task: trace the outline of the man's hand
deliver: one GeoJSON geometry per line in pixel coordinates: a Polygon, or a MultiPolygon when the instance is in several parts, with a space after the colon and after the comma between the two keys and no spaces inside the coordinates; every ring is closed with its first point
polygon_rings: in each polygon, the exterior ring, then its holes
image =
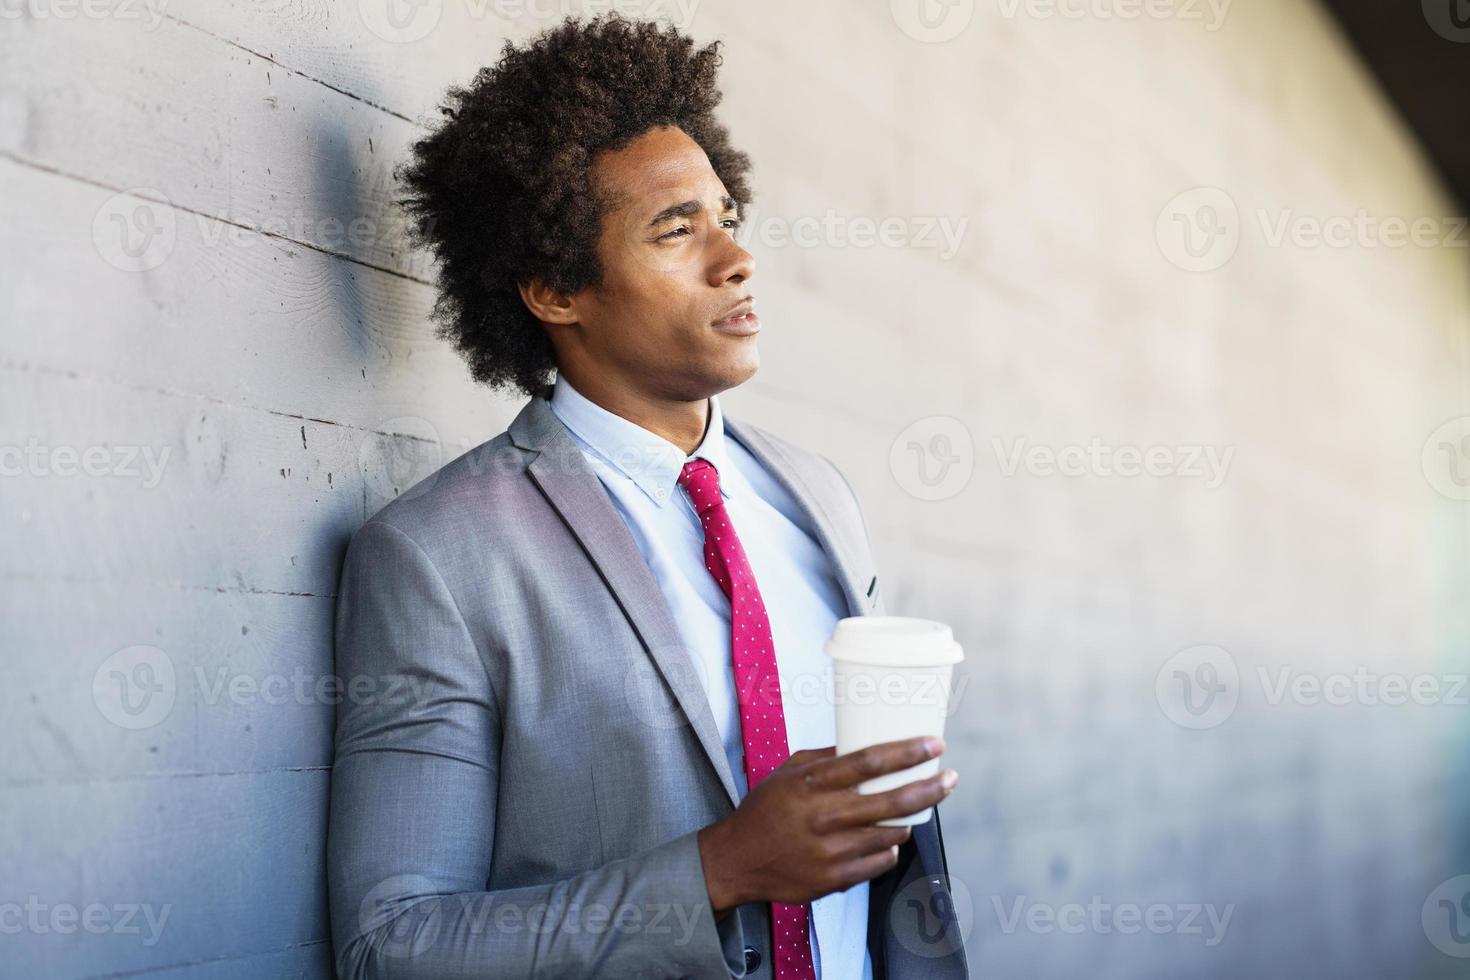
{"type": "Polygon", "coordinates": [[[737,905],[760,900],[800,904],[873,878],[897,865],[898,846],[910,837],[911,827],[875,827],[876,820],[905,816],[923,810],[947,797],[959,780],[954,770],[944,769],[932,777],[881,793],[862,795],[856,786],[876,776],[905,769],[943,754],[944,740],[936,738],[937,750],[926,748],[927,737],[917,738],[881,743],[838,757],[833,746],[796,752],[748,793],[734,813],[698,832],[698,841],[712,908],[719,919],[737,905]]]}

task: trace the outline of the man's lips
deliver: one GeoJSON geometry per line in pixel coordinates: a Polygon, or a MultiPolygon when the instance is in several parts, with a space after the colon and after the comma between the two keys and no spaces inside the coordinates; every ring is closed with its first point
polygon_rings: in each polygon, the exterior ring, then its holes
{"type": "Polygon", "coordinates": [[[760,331],[760,321],[753,311],[742,315],[738,315],[717,321],[713,325],[714,329],[725,333],[739,335],[752,335],[760,331]]]}
{"type": "Polygon", "coordinates": [[[750,296],[725,311],[725,315],[714,321],[713,328],[728,334],[753,334],[760,329],[760,320],[756,316],[756,301],[750,296]]]}

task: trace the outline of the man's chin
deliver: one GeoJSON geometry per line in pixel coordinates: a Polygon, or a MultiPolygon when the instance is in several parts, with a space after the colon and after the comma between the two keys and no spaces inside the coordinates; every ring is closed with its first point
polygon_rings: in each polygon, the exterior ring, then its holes
{"type": "Polygon", "coordinates": [[[746,382],[758,372],[760,365],[759,353],[755,351],[753,341],[751,347],[752,354],[748,359],[744,358],[732,365],[727,375],[728,380],[727,389],[736,387],[746,382]]]}

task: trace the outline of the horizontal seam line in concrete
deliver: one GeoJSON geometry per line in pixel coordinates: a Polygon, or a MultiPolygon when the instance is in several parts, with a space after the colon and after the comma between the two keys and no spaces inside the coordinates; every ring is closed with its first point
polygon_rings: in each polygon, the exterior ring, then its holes
{"type": "Polygon", "coordinates": [[[10,370],[20,373],[32,371],[77,380],[109,385],[141,393],[198,401],[241,412],[252,412],[300,421],[305,421],[394,438],[404,438],[429,443],[434,441],[423,436],[410,433],[391,432],[350,423],[319,418],[281,410],[240,405],[216,397],[187,391],[137,384],[42,363],[22,362],[5,358],[0,360],[0,370],[10,370]]]}
{"type": "Polygon", "coordinates": [[[0,158],[9,160],[17,165],[118,193],[122,193],[207,220],[216,221],[259,235],[312,250],[324,255],[413,282],[432,287],[433,283],[426,279],[373,263],[306,241],[296,239],[215,214],[209,214],[187,205],[171,200],[161,200],[139,193],[136,188],[125,188],[91,177],[69,171],[41,161],[24,157],[9,150],[0,149],[0,158]]]}
{"type": "Polygon", "coordinates": [[[391,108],[381,105],[354,93],[292,67],[267,54],[253,49],[165,11],[161,11],[161,16],[222,43],[245,52],[279,67],[288,72],[377,110],[393,116],[420,128],[426,128],[421,122],[391,108]]]}
{"type": "Polygon", "coordinates": [[[38,787],[52,785],[127,782],[155,779],[206,778],[241,776],[254,776],[296,772],[313,773],[328,773],[333,767],[328,766],[298,766],[248,770],[206,771],[180,770],[164,770],[149,772],[49,776],[7,779],[1,784],[6,788],[38,787]]]}
{"type": "Polygon", "coordinates": [[[190,960],[127,971],[88,975],[87,980],[109,980],[113,978],[134,977],[143,976],[195,966],[256,958],[327,943],[329,939],[324,938],[297,943],[293,943],[283,947],[228,956],[190,960]]]}

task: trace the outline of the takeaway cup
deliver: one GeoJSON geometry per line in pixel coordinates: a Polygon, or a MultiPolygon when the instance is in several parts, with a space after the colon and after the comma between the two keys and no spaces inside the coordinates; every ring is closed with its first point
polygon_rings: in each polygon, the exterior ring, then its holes
{"type": "MultiPolygon", "coordinates": [[[[923,736],[942,736],[948,711],[953,665],[963,659],[962,649],[954,639],[950,627],[938,621],[900,616],[865,616],[839,619],[824,649],[833,661],[836,754],[843,755],[874,744],[923,736]]],[[[933,775],[939,771],[939,757],[902,770],[885,774],[859,784],[858,791],[864,794],[883,792],[933,775]]],[[[933,812],[932,806],[914,814],[876,821],[880,826],[906,826],[927,823],[933,812]]]]}

